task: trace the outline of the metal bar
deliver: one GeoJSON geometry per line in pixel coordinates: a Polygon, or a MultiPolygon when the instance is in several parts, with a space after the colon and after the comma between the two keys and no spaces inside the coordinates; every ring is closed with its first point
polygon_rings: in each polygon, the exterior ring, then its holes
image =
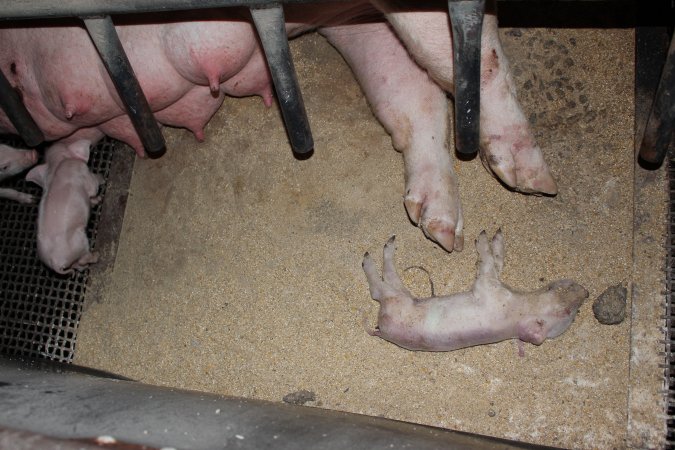
{"type": "MultiPolygon", "coordinates": [[[[106,1],[78,0],[63,0],[56,2],[52,2],[44,0],[2,0],[1,14],[0,20],[94,16],[134,13],[218,8],[232,6],[241,6],[262,5],[276,3],[303,3],[329,0],[191,0],[110,0],[106,1]]],[[[626,0],[556,0],[556,1],[590,3],[597,2],[620,2],[626,0]]],[[[518,3],[537,2],[542,2],[542,0],[498,0],[502,2],[514,2],[518,3]]]]}
{"type": "Polygon", "coordinates": [[[310,127],[296,75],[291,55],[286,32],[284,14],[280,3],[267,7],[251,7],[251,13],[266,56],[283,118],[291,145],[295,152],[301,154],[310,152],[314,145],[310,127]]]}
{"type": "Polygon", "coordinates": [[[660,166],[663,162],[667,152],[673,141],[675,133],[675,34],[672,39],[657,91],[647,123],[640,148],[639,155],[640,159],[656,166],[660,166]]]}
{"type": "MultiPolygon", "coordinates": [[[[0,20],[72,17],[98,17],[107,15],[173,11],[217,8],[237,6],[261,6],[280,3],[280,0],[110,0],[106,1],[78,0],[62,0],[58,2],[51,2],[43,0],[3,0],[0,9],[0,20]]],[[[283,0],[283,3],[300,3],[336,0],[283,0]]]]}
{"type": "Polygon", "coordinates": [[[539,449],[544,447],[501,439],[447,430],[380,418],[328,410],[159,387],[128,381],[106,379],[77,373],[72,365],[59,365],[63,370],[45,371],[20,362],[0,358],[0,396],[2,400],[0,411],[0,428],[29,431],[69,439],[111,436],[120,441],[148,446],[199,449],[233,448],[244,449],[278,449],[319,448],[327,450],[344,450],[406,448],[422,450],[497,449],[539,449]]]}
{"type": "Polygon", "coordinates": [[[166,150],[165,142],[162,134],[125,53],[110,16],[84,19],[85,25],[116,88],[118,93],[124,104],[131,121],[140,139],[146,153],[151,158],[157,158],[163,155],[166,150]]]}
{"type": "Polygon", "coordinates": [[[480,58],[482,25],[485,6],[485,0],[448,0],[448,6],[453,36],[453,58],[455,93],[454,97],[455,113],[455,139],[457,151],[463,154],[473,154],[478,151],[479,139],[480,93],[480,58]]]}
{"type": "Polygon", "coordinates": [[[28,146],[34,147],[44,141],[44,135],[33,120],[23,103],[19,95],[14,89],[9,82],[2,71],[0,69],[0,108],[4,111],[16,130],[28,146]]]}

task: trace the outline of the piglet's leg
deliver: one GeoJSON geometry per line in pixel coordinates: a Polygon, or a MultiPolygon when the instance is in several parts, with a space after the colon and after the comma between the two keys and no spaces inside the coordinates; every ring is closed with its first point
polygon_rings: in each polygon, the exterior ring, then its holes
{"type": "Polygon", "coordinates": [[[504,263],[504,239],[503,234],[500,227],[495,234],[492,239],[491,244],[492,253],[494,258],[494,262],[496,277],[499,278],[503,269],[504,263]]]}
{"type": "Polygon", "coordinates": [[[87,252],[83,254],[73,266],[73,268],[79,271],[85,270],[89,265],[97,263],[99,260],[99,256],[98,252],[87,252]]]}
{"type": "MultiPolygon", "coordinates": [[[[496,17],[489,7],[484,19],[481,46],[480,152],[482,161],[488,170],[510,187],[521,192],[555,194],[557,187],[543,158],[542,152],[536,143],[528,122],[518,102],[507,59],[503,51],[499,37],[496,17]]],[[[429,71],[432,78],[445,90],[452,93],[454,88],[451,35],[446,8],[417,11],[398,6],[393,0],[373,0],[377,7],[382,10],[417,62],[429,71]]]]}
{"type": "Polygon", "coordinates": [[[476,248],[478,255],[477,264],[476,262],[477,274],[476,281],[474,285],[474,289],[492,289],[496,286],[501,285],[499,277],[503,268],[504,258],[504,241],[502,231],[498,230],[490,241],[485,231],[481,232],[476,240],[476,248]]]}
{"type": "Polygon", "coordinates": [[[395,236],[391,236],[385,245],[383,251],[383,274],[384,282],[400,293],[401,293],[409,297],[412,297],[409,291],[403,284],[396,270],[394,261],[395,243],[395,236]]]}
{"type": "Polygon", "coordinates": [[[404,155],[406,182],[404,201],[410,219],[421,227],[426,236],[437,242],[448,251],[461,250],[463,246],[463,221],[457,182],[447,144],[447,101],[443,92],[411,58],[401,43],[386,23],[370,23],[326,28],[320,30],[341,53],[353,70],[375,114],[392,138],[394,147],[404,155]]]}
{"type": "Polygon", "coordinates": [[[367,251],[364,255],[362,266],[368,281],[370,293],[372,298],[377,301],[381,301],[391,295],[393,291],[389,286],[385,284],[381,278],[369,253],[367,251]]]}
{"type": "Polygon", "coordinates": [[[35,203],[35,198],[33,195],[17,191],[13,189],[7,188],[0,188],[0,198],[4,198],[26,204],[35,203]]]}
{"type": "Polygon", "coordinates": [[[105,184],[105,180],[101,174],[95,174],[91,173],[91,182],[90,201],[90,205],[93,206],[98,205],[102,200],[101,195],[97,195],[101,185],[105,184]]]}
{"type": "Polygon", "coordinates": [[[366,275],[369,285],[371,296],[375,301],[381,301],[388,298],[392,298],[402,296],[411,298],[409,291],[405,288],[396,271],[394,260],[395,245],[394,242],[395,238],[393,235],[385,245],[383,251],[383,278],[381,278],[369,253],[365,253],[362,266],[366,275]]]}
{"type": "Polygon", "coordinates": [[[485,231],[481,231],[481,232],[476,240],[476,248],[478,255],[477,264],[477,279],[487,278],[494,279],[497,277],[495,267],[495,262],[490,242],[485,231]]]}

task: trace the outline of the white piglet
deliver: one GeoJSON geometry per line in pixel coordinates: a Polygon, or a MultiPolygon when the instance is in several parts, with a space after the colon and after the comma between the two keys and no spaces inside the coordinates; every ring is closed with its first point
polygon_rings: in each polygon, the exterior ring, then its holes
{"type": "Polygon", "coordinates": [[[380,303],[377,329],[368,332],[409,350],[448,351],[477,345],[493,343],[509,339],[519,339],[521,354],[523,354],[522,342],[540,345],[548,338],[554,338],[565,332],[569,328],[588,293],[585,288],[571,280],[564,279],[552,282],[538,290],[526,292],[510,288],[499,279],[504,263],[504,239],[500,230],[490,241],[483,230],[475,241],[478,254],[477,277],[470,291],[447,296],[416,298],[404,287],[396,271],[393,260],[394,248],[393,236],[384,247],[383,279],[379,275],[372,259],[367,252],[364,257],[363,266],[368,282],[372,298],[380,303]]]}
{"type": "Polygon", "coordinates": [[[92,174],[87,165],[90,149],[90,140],[82,140],[69,144],[57,143],[48,149],[45,158],[46,162],[32,169],[27,175],[27,180],[42,186],[43,194],[40,203],[37,230],[37,245],[39,258],[49,267],[60,274],[66,274],[76,270],[83,270],[90,264],[97,262],[99,254],[91,252],[85,230],[89,219],[91,207],[101,200],[97,195],[99,187],[103,181],[100,176],[92,174]]]}

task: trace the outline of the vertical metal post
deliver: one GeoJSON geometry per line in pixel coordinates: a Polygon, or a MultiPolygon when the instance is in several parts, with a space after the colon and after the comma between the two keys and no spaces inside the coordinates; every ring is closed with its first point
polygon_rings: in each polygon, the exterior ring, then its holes
{"type": "Polygon", "coordinates": [[[27,146],[34,147],[44,141],[44,135],[33,120],[18,94],[11,85],[0,69],[0,107],[5,113],[27,146]]]}
{"type": "Polygon", "coordinates": [[[106,68],[126,108],[131,121],[144,147],[146,154],[151,158],[157,158],[165,154],[166,148],[164,139],[146,98],[135,75],[122,46],[110,16],[105,16],[83,19],[90,36],[97,49],[106,68]]]}
{"type": "Polygon", "coordinates": [[[639,156],[642,161],[658,166],[662,164],[667,152],[675,137],[675,35],[673,35],[668,53],[644,133],[640,147],[639,156]]]}
{"type": "Polygon", "coordinates": [[[314,145],[311,131],[291,56],[285,28],[285,20],[281,4],[276,3],[268,6],[259,6],[251,7],[251,13],[266,56],[283,118],[292,148],[297,153],[303,154],[311,151],[314,145]]]}
{"type": "Polygon", "coordinates": [[[454,101],[455,107],[455,137],[457,151],[464,154],[472,154],[478,151],[479,139],[480,93],[480,62],[482,25],[485,6],[485,0],[448,0],[449,13],[452,30],[453,54],[455,89],[454,101]]]}

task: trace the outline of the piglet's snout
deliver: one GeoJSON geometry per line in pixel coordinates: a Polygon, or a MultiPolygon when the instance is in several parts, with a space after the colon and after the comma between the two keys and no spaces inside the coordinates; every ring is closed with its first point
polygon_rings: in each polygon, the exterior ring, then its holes
{"type": "Polygon", "coordinates": [[[35,165],[38,159],[38,153],[34,150],[15,149],[5,145],[0,145],[0,180],[17,174],[35,165]]]}
{"type": "Polygon", "coordinates": [[[555,291],[560,303],[565,306],[575,311],[579,308],[588,297],[589,293],[583,286],[569,279],[565,279],[552,282],[549,286],[549,290],[555,291]]]}

